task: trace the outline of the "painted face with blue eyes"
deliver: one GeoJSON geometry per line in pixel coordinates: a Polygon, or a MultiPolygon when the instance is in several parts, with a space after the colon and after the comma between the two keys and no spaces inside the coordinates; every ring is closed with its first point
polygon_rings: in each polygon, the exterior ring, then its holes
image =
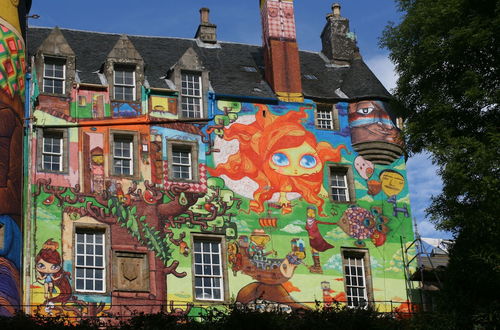
{"type": "Polygon", "coordinates": [[[272,169],[281,174],[289,176],[298,176],[314,174],[319,172],[322,168],[322,163],[319,158],[315,149],[312,148],[308,143],[304,142],[303,144],[297,147],[281,149],[272,154],[269,160],[269,164],[272,169]]]}

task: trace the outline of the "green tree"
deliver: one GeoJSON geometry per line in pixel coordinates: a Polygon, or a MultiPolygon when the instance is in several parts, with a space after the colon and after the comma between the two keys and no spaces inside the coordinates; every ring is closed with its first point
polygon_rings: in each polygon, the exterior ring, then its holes
{"type": "Polygon", "coordinates": [[[479,323],[478,317],[494,317],[499,307],[498,292],[500,292],[500,129],[500,45],[500,0],[396,0],[403,17],[398,24],[392,23],[387,26],[381,39],[381,45],[390,50],[390,58],[395,64],[399,78],[395,92],[395,106],[406,121],[405,137],[410,154],[428,150],[443,182],[443,192],[435,197],[427,211],[438,228],[451,231],[456,239],[450,254],[450,261],[442,294],[444,307],[456,315],[457,322],[479,323]]]}

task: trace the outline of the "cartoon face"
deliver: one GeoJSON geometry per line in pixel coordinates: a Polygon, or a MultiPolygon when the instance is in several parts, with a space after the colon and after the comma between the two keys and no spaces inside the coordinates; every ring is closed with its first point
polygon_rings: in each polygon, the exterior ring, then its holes
{"type": "Polygon", "coordinates": [[[272,154],[269,160],[269,166],[277,172],[284,175],[291,176],[299,176],[317,173],[322,170],[322,163],[316,151],[307,143],[305,142],[298,147],[281,149],[272,154]]]}
{"type": "Polygon", "coordinates": [[[367,160],[366,160],[361,156],[357,156],[354,161],[354,164],[356,169],[362,178],[366,179],[367,180],[373,175],[374,171],[374,167],[373,163],[367,160]]]}
{"type": "Polygon", "coordinates": [[[315,218],[316,214],[316,212],[314,208],[307,208],[306,214],[308,218],[315,218]]]}
{"type": "Polygon", "coordinates": [[[404,177],[400,173],[390,170],[392,171],[384,171],[380,173],[380,177],[382,189],[387,196],[393,196],[399,194],[403,190],[405,182],[404,177]]]}
{"type": "Polygon", "coordinates": [[[379,141],[400,144],[402,143],[400,137],[398,129],[394,125],[392,121],[381,102],[373,101],[360,101],[362,102],[354,103],[349,105],[349,122],[351,129],[351,135],[353,144],[368,142],[379,141]]]}
{"type": "Polygon", "coordinates": [[[52,264],[42,259],[39,259],[41,260],[37,263],[36,268],[40,273],[48,274],[52,274],[56,273],[60,270],[61,266],[60,265],[52,264]]]}

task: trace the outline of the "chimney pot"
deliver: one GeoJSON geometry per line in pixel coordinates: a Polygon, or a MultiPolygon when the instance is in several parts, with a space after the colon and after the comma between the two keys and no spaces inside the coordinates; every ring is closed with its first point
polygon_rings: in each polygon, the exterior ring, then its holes
{"type": "Polygon", "coordinates": [[[333,16],[338,17],[340,17],[341,14],[340,13],[341,5],[338,3],[334,3],[332,6],[332,10],[333,16]]]}
{"type": "Polygon", "coordinates": [[[209,23],[209,15],[210,9],[205,7],[200,9],[200,16],[201,24],[204,24],[209,23]]]}

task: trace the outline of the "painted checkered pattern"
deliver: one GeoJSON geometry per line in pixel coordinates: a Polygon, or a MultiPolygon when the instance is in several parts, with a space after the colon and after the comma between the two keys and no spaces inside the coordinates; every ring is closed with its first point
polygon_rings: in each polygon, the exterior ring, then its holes
{"type": "Polygon", "coordinates": [[[289,40],[296,40],[296,35],[294,13],[293,2],[268,0],[266,4],[262,8],[262,14],[264,29],[264,39],[266,39],[266,35],[272,38],[283,38],[289,40]]]}
{"type": "Polygon", "coordinates": [[[3,25],[0,25],[0,89],[4,91],[8,96],[12,97],[16,94],[24,98],[25,85],[24,81],[25,73],[25,53],[23,43],[15,33],[3,25]]]}
{"type": "MultiPolygon", "coordinates": [[[[183,183],[181,184],[189,186],[188,192],[201,193],[207,193],[207,169],[205,164],[199,164],[199,183],[183,183]]],[[[178,186],[179,182],[177,181],[169,181],[169,177],[168,162],[164,160],[164,188],[168,190],[172,185],[177,184],[178,186]]]]}

